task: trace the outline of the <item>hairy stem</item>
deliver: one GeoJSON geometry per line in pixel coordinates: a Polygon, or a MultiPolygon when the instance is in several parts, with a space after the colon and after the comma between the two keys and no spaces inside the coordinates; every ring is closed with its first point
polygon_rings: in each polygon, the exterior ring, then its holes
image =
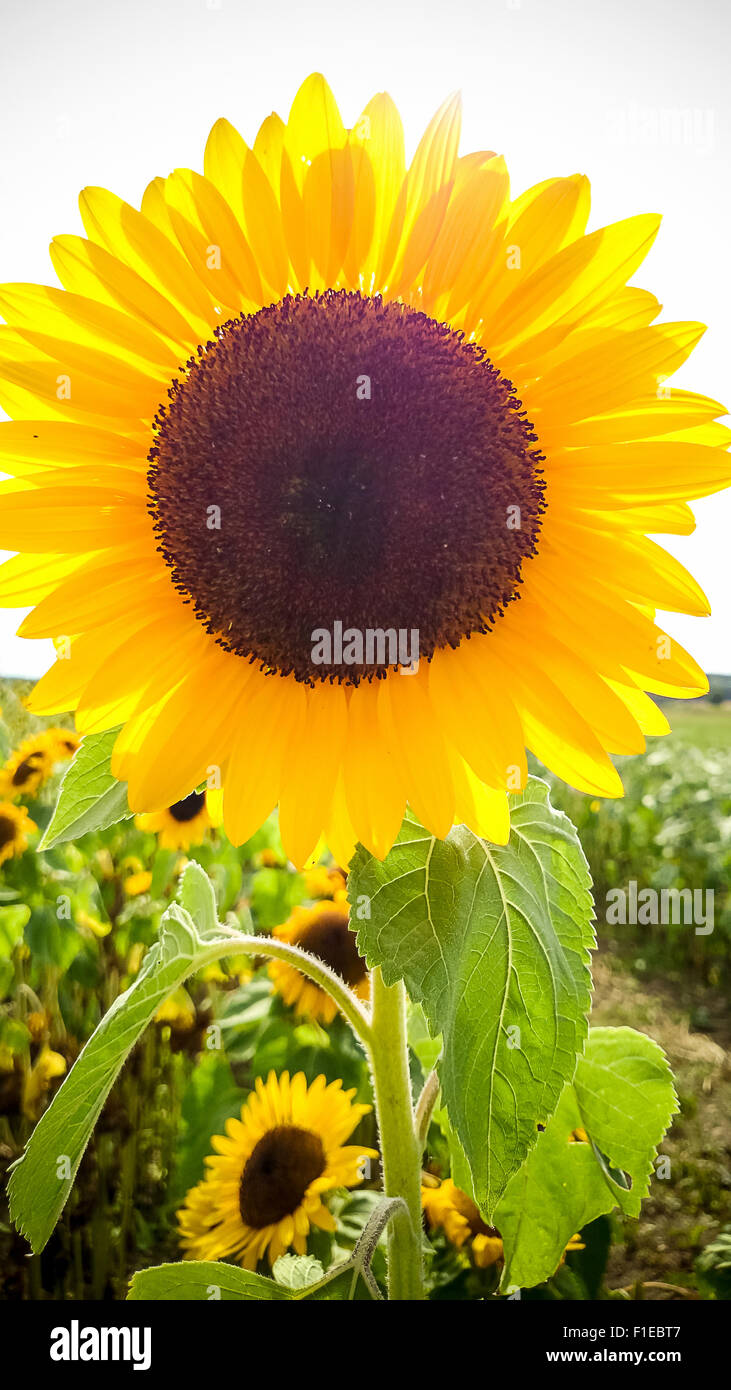
{"type": "Polygon", "coordinates": [[[421,1152],[415,1131],[411,1098],[406,1031],[406,994],[402,981],[391,987],[385,985],[380,969],[376,968],[372,975],[373,1011],[371,1042],[371,1058],[385,1196],[402,1198],[404,1207],[395,1213],[388,1228],[388,1293],[391,1300],[421,1300],[425,1298],[423,1269],[420,1184],[421,1152]]]}
{"type": "MultiPolygon", "coordinates": [[[[283,961],[298,970],[332,997],[368,1053],[370,1053],[372,1029],[369,1015],[354,993],[350,990],[341,977],[322,961],[295,945],[267,936],[251,935],[231,932],[231,952],[265,957],[283,961]]],[[[219,947],[217,955],[223,954],[219,947]]]]}

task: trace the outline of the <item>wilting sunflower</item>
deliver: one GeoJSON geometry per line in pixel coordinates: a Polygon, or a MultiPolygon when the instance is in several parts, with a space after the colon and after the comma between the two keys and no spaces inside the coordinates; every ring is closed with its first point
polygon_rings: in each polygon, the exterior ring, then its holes
{"type": "MultiPolygon", "coordinates": [[[[422,1207],[431,1228],[442,1228],[448,1240],[459,1249],[468,1245],[477,1268],[486,1268],[503,1259],[503,1243],[498,1231],[484,1222],[474,1202],[448,1178],[435,1187],[422,1186],[422,1207]]],[[[566,1253],[586,1248],[576,1233],[568,1243],[562,1257],[562,1264],[566,1253]]]]}
{"type": "MultiPolygon", "coordinates": [[[[351,989],[361,1000],[367,1000],[371,994],[366,962],[358,952],[355,933],[349,927],[349,910],[347,900],[336,901],[324,900],[311,908],[295,907],[288,921],[274,929],[273,934],[276,938],[295,944],[326,963],[351,989]]],[[[308,979],[297,969],[281,961],[271,961],[267,969],[277,991],[288,1005],[293,1006],[297,1014],[328,1024],[332,1022],[337,1012],[337,1006],[331,995],[308,979]]]]}
{"type": "Polygon", "coordinates": [[[25,807],[16,806],[11,801],[0,801],[0,864],[14,856],[21,855],[27,847],[29,836],[37,831],[37,826],[31,819],[25,807]]]}
{"type": "Polygon", "coordinates": [[[221,769],[227,835],[241,844],[278,803],[284,848],[301,865],[323,837],[343,865],[357,840],[382,857],[398,832],[406,803],[438,837],[458,819],[498,842],[508,837],[507,793],[526,781],[526,744],[553,772],[594,797],[622,794],[610,753],[639,753],[647,735],[667,732],[666,719],[645,692],[691,697],[708,688],[703,671],[654,622],[655,607],[705,615],[708,602],[690,575],[646,533],[688,534],[695,524],[685,500],[716,491],[730,479],[722,404],[668,383],[702,335],[699,323],[656,323],[661,306],[649,291],[627,286],[654,241],[660,218],[643,214],[588,233],[589,185],[584,175],[548,179],[513,198],[504,160],[487,149],[459,156],[460,108],[456,97],[439,108],[407,167],[401,121],[390,96],[376,95],[347,130],[324,78],[314,75],[298,91],[287,124],[272,114],[249,147],[225,119],[213,126],[200,174],[184,168],[149,183],[139,211],[102,188],[86,188],[80,201],[87,237],[60,236],[51,250],[63,289],[11,283],[1,290],[0,402],[14,418],[0,430],[0,457],[15,479],[4,485],[0,545],[19,551],[0,576],[0,602],[36,606],[19,628],[23,636],[58,638],[61,658],[33,691],[37,711],[74,708],[81,733],[122,725],[112,762],[136,812],[162,811],[221,769]]]}
{"type": "Polygon", "coordinates": [[[215,1136],[211,1141],[216,1153],[206,1158],[207,1176],[188,1193],[178,1216],[182,1244],[187,1257],[206,1260],[231,1258],[252,1271],[265,1254],[272,1265],[291,1245],[298,1254],[304,1254],[311,1225],[332,1232],[336,1222],[322,1200],[326,1192],[340,1186],[353,1186],[362,1180],[363,1160],[378,1155],[369,1148],[343,1145],[370,1106],[352,1103],[353,1091],[343,1091],[340,1080],[328,1084],[321,1075],[308,1087],[303,1072],[291,1078],[286,1071],[278,1079],[272,1071],[265,1083],[259,1078],[238,1119],[226,1121],[226,1136],[215,1136]]]}
{"type": "Polygon", "coordinates": [[[140,828],[157,833],[160,847],[174,850],[185,849],[203,842],[209,829],[222,823],[221,794],[214,791],[199,792],[195,791],[161,811],[137,816],[136,822],[140,828]]]}

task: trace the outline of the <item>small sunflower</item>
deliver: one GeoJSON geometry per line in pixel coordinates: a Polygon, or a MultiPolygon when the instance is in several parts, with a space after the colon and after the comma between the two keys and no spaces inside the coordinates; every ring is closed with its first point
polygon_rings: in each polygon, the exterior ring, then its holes
{"type": "Polygon", "coordinates": [[[311,899],[337,899],[346,892],[346,879],[344,873],[338,867],[316,864],[305,872],[305,886],[306,896],[311,899]]]}
{"type": "Polygon", "coordinates": [[[28,837],[37,831],[37,826],[31,819],[25,807],[19,807],[8,801],[0,801],[0,865],[12,857],[21,855],[28,846],[28,837]]]}
{"type": "Polygon", "coordinates": [[[78,750],[81,741],[79,735],[73,730],[60,727],[50,727],[43,731],[49,746],[50,752],[54,762],[60,762],[72,758],[78,750]]]}
{"type": "Polygon", "coordinates": [[[703,334],[698,322],[656,322],[662,307],[649,291],[628,285],[655,240],[660,218],[643,214],[588,232],[589,182],[582,174],[548,179],[515,196],[503,158],[488,150],[459,155],[460,102],[450,98],[436,113],[407,166],[401,117],[388,94],[377,94],[348,129],[324,78],[313,74],[297,93],[287,122],[269,115],[250,147],[225,119],[215,123],[206,146],[203,175],[186,168],[150,182],[138,210],[102,188],[85,188],[80,207],[87,235],[57,237],[51,253],[63,289],[13,283],[0,288],[0,404],[13,418],[0,427],[4,481],[0,545],[19,552],[1,569],[0,602],[34,608],[19,628],[27,638],[59,637],[59,659],[30,696],[38,713],[73,708],[80,733],[121,727],[111,762],[135,812],[162,812],[220,769],[226,830],[234,845],[249,839],[278,802],[282,843],[295,864],[307,863],[324,837],[339,863],[348,864],[357,841],[382,858],[398,834],[407,801],[431,833],[443,838],[456,819],[498,843],[509,836],[508,794],[526,784],[526,746],[564,781],[596,798],[623,794],[610,754],[638,753],[669,725],[647,692],[689,698],[709,688],[700,667],[654,621],[656,609],[705,615],[708,599],[684,568],[650,537],[695,529],[687,500],[719,491],[731,478],[722,404],[668,383],[703,334]]]}
{"type": "MultiPolygon", "coordinates": [[[[298,945],[331,967],[361,1000],[370,998],[370,984],[366,962],[358,952],[355,933],[350,929],[348,901],[332,901],[326,899],[309,908],[297,906],[286,923],[274,929],[273,935],[278,939],[298,945]]],[[[297,1014],[328,1024],[336,1017],[337,1006],[332,996],[308,979],[298,969],[280,961],[272,961],[267,969],[277,991],[288,1005],[294,1007],[297,1014]]]]}
{"type": "Polygon", "coordinates": [[[178,1216],[182,1244],[187,1257],[206,1260],[233,1259],[250,1271],[266,1256],[271,1266],[290,1247],[304,1255],[311,1226],[334,1231],[336,1222],[322,1200],[325,1193],[339,1186],[353,1186],[362,1180],[363,1159],[378,1157],[373,1149],[343,1145],[370,1106],[352,1103],[353,1091],[344,1092],[340,1080],[327,1085],[324,1076],[318,1076],[308,1088],[304,1074],[276,1076],[272,1071],[266,1082],[259,1078],[238,1119],[226,1121],[226,1136],[215,1136],[211,1141],[216,1153],[206,1158],[207,1176],[189,1191],[178,1216]]]}
{"type": "Polygon", "coordinates": [[[443,1229],[450,1243],[461,1249],[467,1244],[478,1268],[486,1268],[498,1262],[503,1256],[503,1243],[497,1230],[484,1222],[477,1207],[468,1196],[448,1178],[435,1188],[422,1187],[422,1205],[430,1227],[443,1229]]]}
{"type": "Polygon", "coordinates": [[[25,739],[8,758],[0,771],[0,794],[11,799],[34,796],[53,771],[54,758],[52,745],[45,732],[25,739]]]}
{"type": "Polygon", "coordinates": [[[139,815],[135,821],[141,829],[157,833],[160,847],[172,850],[185,850],[204,841],[208,830],[221,824],[221,796],[219,792],[209,790],[204,792],[195,791],[161,811],[139,815]]]}
{"type": "MultiPolygon", "coordinates": [[[[484,1222],[477,1207],[469,1197],[448,1178],[435,1187],[422,1186],[422,1207],[431,1228],[442,1228],[449,1242],[460,1249],[468,1245],[477,1268],[486,1268],[502,1260],[504,1256],[503,1242],[497,1229],[489,1226],[484,1222]]],[[[563,1264],[567,1253],[584,1249],[584,1244],[577,1232],[568,1243],[559,1263],[563,1264]]]]}

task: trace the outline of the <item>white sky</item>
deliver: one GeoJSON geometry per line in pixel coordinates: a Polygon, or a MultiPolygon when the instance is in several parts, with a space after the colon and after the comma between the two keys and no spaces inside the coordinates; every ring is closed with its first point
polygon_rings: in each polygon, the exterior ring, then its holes
{"type": "MultiPolygon", "coordinates": [[[[412,150],[430,115],[448,92],[461,87],[465,106],[462,150],[489,147],[506,154],[514,191],[553,175],[586,172],[593,182],[592,228],[644,210],[664,212],[663,228],[636,281],[659,295],[666,319],[700,319],[710,328],[676,383],[728,401],[731,352],[731,283],[728,273],[730,91],[727,71],[731,15],[728,0],[426,0],[411,4],[333,0],[317,3],[235,0],[26,0],[4,8],[0,76],[0,177],[5,212],[0,221],[0,280],[55,282],[46,248],[53,234],[82,231],[75,200],[84,184],[101,184],[137,203],[149,178],[183,164],[200,169],[207,131],[224,114],[250,138],[272,108],[286,116],[296,88],[308,72],[321,69],[331,83],[349,125],[375,90],[389,89],[401,111],[412,150]]],[[[711,619],[668,617],[667,626],[709,671],[731,671],[731,589],[728,563],[731,493],[695,504],[698,526],[693,538],[672,538],[668,546],[692,570],[712,600],[711,619]]],[[[14,638],[22,613],[0,610],[0,674],[39,675],[53,659],[50,644],[14,638]]]]}

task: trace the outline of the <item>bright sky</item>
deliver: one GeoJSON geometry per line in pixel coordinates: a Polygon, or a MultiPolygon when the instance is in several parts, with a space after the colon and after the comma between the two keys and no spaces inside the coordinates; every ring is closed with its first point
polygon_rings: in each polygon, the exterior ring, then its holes
{"type": "MultiPolygon", "coordinates": [[[[725,400],[730,398],[731,282],[727,271],[730,200],[728,158],[731,104],[727,68],[731,15],[727,0],[507,0],[420,0],[416,3],[272,0],[26,0],[4,10],[0,70],[0,180],[5,211],[0,223],[0,280],[55,282],[46,247],[54,233],[82,231],[75,197],[84,184],[102,184],[137,203],[149,178],[181,165],[201,168],[205,137],[215,118],[224,114],[250,138],[272,108],[286,115],[299,82],[312,69],[326,73],[350,125],[374,91],[388,89],[401,109],[411,149],[443,96],[460,87],[465,105],[462,150],[490,147],[506,155],[515,192],[554,174],[587,173],[593,184],[592,228],[644,210],[665,214],[660,236],[636,280],[664,303],[664,319],[699,319],[710,327],[676,384],[725,400]]],[[[693,572],[713,602],[711,619],[667,618],[667,626],[709,671],[731,671],[731,587],[728,580],[731,494],[694,504],[698,523],[694,537],[672,539],[668,546],[693,572]]],[[[0,674],[39,675],[52,661],[51,645],[13,637],[23,614],[0,610],[0,674]]]]}

